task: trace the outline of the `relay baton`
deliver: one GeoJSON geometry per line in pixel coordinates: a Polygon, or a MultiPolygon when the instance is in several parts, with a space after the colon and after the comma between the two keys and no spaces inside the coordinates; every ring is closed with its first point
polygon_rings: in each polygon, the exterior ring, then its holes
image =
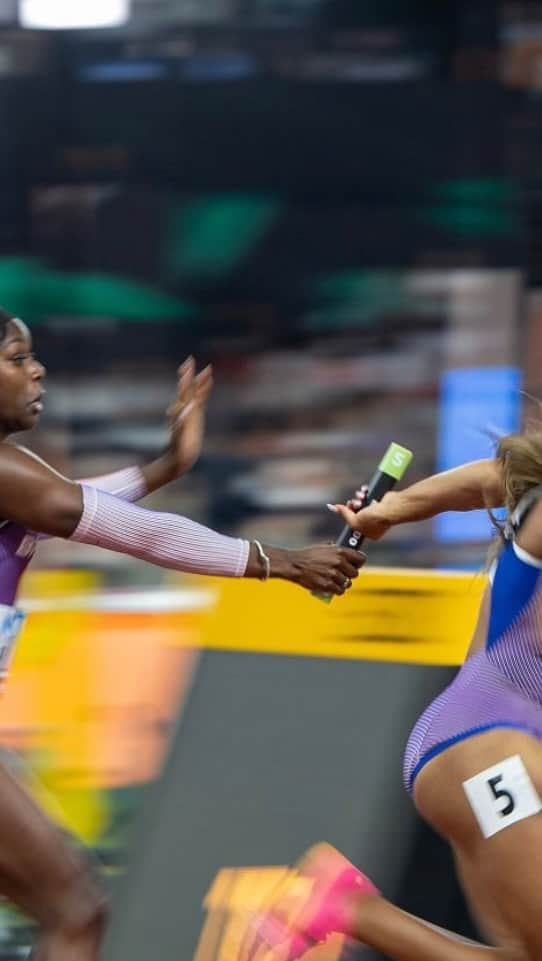
{"type": "MultiPolygon", "coordinates": [[[[366,507],[374,500],[379,500],[401,480],[409,465],[413,456],[411,451],[396,443],[391,443],[370,482],[362,509],[366,507]]],[[[336,543],[337,547],[347,547],[361,551],[364,538],[362,533],[345,526],[336,543]]],[[[332,600],[332,595],[313,592],[313,596],[328,603],[332,600]]]]}

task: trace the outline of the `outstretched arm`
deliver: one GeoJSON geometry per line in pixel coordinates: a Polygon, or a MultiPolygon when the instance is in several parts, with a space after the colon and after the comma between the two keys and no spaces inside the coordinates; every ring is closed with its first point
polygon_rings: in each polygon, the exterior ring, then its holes
{"type": "MultiPolygon", "coordinates": [[[[50,468],[46,463],[24,451],[6,444],[0,444],[0,518],[17,523],[35,532],[99,546],[122,553],[174,570],[221,576],[260,578],[265,572],[255,543],[222,535],[180,515],[142,509],[96,488],[71,482],[50,468]]],[[[324,545],[298,550],[264,547],[270,563],[270,575],[322,593],[342,594],[350,587],[365,559],[356,551],[324,545]]]]}
{"type": "Polygon", "coordinates": [[[382,499],[357,512],[347,505],[333,505],[333,509],[340,514],[347,524],[372,539],[377,540],[385,534],[390,527],[399,524],[427,519],[445,511],[466,511],[482,508],[494,508],[504,505],[504,491],[500,464],[493,459],[475,461],[424,479],[403,490],[389,492],[382,499]]]}

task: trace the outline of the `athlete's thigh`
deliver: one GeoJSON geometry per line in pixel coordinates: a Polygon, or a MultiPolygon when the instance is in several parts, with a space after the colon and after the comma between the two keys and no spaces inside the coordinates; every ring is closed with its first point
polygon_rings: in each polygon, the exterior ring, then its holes
{"type": "Polygon", "coordinates": [[[24,910],[29,911],[40,923],[47,923],[49,914],[54,911],[54,903],[60,892],[85,870],[82,859],[70,845],[62,833],[36,804],[19,783],[4,767],[0,764],[0,893],[17,901],[24,910]]]}
{"type": "Polygon", "coordinates": [[[415,786],[415,801],[420,812],[436,830],[449,840],[467,875],[466,886],[470,883],[474,910],[481,908],[491,928],[491,917],[500,919],[500,935],[515,943],[521,941],[534,956],[542,957],[542,884],[542,819],[540,799],[542,795],[542,746],[537,739],[518,731],[496,729],[458,743],[435,758],[422,770],[415,786]]]}
{"type": "Polygon", "coordinates": [[[453,849],[454,858],[458,879],[468,904],[471,915],[482,938],[489,944],[496,946],[502,946],[512,944],[517,944],[519,940],[514,930],[510,925],[506,924],[498,907],[486,884],[477,861],[468,857],[463,850],[453,849]]]}

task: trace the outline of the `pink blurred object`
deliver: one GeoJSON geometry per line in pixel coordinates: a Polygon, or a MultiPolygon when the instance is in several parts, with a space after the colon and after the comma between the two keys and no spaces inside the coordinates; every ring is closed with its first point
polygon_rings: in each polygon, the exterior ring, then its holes
{"type": "Polygon", "coordinates": [[[251,926],[250,938],[253,942],[242,961],[251,961],[262,943],[272,949],[279,948],[281,961],[293,961],[333,933],[355,936],[355,898],[379,895],[379,891],[368,877],[361,872],[338,851],[329,844],[321,843],[310,849],[298,865],[297,876],[313,882],[304,902],[300,902],[295,919],[289,923],[281,919],[281,904],[288,903],[288,895],[279,897],[265,914],[254,920],[251,926]]]}

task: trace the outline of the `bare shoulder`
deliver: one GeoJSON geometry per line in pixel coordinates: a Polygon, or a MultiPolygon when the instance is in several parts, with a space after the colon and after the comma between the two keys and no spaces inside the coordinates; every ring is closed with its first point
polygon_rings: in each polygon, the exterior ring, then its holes
{"type": "Polygon", "coordinates": [[[21,462],[29,463],[50,473],[65,480],[68,479],[37,454],[33,451],[19,444],[14,444],[7,442],[0,445],[0,454],[4,449],[15,453],[15,457],[21,462]]]}
{"type": "Polygon", "coordinates": [[[533,506],[521,527],[516,539],[518,546],[537,559],[542,561],[542,496],[533,506]]]}
{"type": "Polygon", "coordinates": [[[19,477],[22,473],[39,476],[57,477],[66,480],[62,475],[36,454],[25,447],[8,442],[0,443],[0,473],[5,480],[7,475],[13,473],[14,477],[19,477]]]}
{"type": "Polygon", "coordinates": [[[62,476],[44,461],[26,449],[7,443],[0,443],[0,518],[20,524],[34,531],[57,536],[68,536],[76,525],[81,513],[81,496],[79,486],[62,476]]]}

